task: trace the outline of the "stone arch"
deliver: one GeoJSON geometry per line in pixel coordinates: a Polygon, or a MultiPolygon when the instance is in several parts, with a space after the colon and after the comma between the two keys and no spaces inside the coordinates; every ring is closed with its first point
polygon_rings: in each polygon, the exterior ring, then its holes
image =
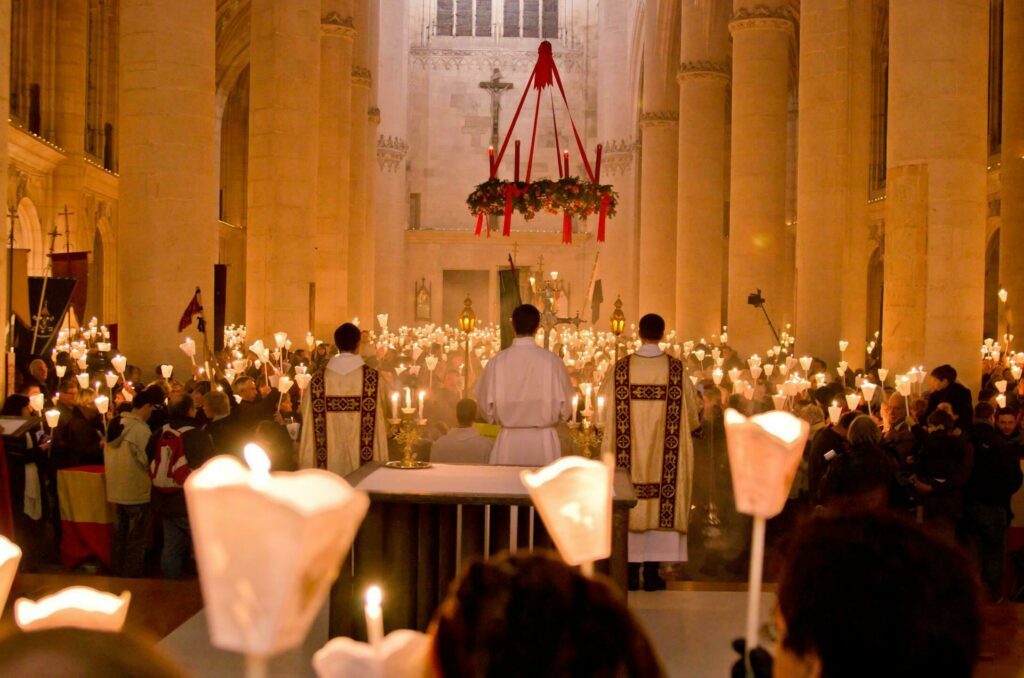
{"type": "Polygon", "coordinates": [[[996,228],[989,237],[986,247],[984,282],[984,337],[997,339],[1001,331],[1000,325],[998,292],[1000,287],[1000,229],[996,228]]]}
{"type": "MultiPolygon", "coordinates": [[[[27,265],[28,275],[42,276],[46,266],[46,247],[44,243],[42,225],[35,205],[29,197],[22,197],[16,206],[17,218],[14,228],[14,248],[28,250],[27,265]]],[[[8,217],[8,229],[11,227],[8,217]]],[[[4,235],[9,235],[9,231],[4,235]]]]}

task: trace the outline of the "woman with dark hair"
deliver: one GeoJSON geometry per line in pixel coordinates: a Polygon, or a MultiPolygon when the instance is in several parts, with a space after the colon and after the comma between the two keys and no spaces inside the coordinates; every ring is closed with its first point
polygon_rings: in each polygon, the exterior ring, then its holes
{"type": "Polygon", "coordinates": [[[836,456],[831,460],[822,480],[820,495],[823,503],[838,501],[851,502],[863,508],[879,508],[888,507],[891,487],[898,467],[894,459],[880,447],[881,432],[878,426],[870,416],[858,416],[851,422],[847,435],[848,446],[846,450],[837,452],[836,456]]]}
{"type": "Polygon", "coordinates": [[[649,641],[615,589],[601,578],[588,578],[557,559],[543,554],[517,555],[504,554],[485,562],[473,562],[453,585],[447,599],[441,604],[433,624],[435,674],[444,678],[482,678],[496,676],[563,677],[658,677],[664,675],[649,641]]]}

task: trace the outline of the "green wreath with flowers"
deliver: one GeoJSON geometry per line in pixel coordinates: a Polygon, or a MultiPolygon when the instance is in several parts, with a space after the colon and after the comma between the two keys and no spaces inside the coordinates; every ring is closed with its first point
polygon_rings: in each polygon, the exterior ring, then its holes
{"type": "Polygon", "coordinates": [[[512,210],[529,220],[541,212],[569,214],[574,217],[583,217],[600,212],[603,199],[608,201],[606,213],[609,218],[615,216],[618,196],[611,185],[583,182],[577,176],[556,180],[540,180],[529,182],[511,182],[494,178],[476,186],[467,199],[467,205],[472,215],[503,215],[510,190],[512,210]]]}

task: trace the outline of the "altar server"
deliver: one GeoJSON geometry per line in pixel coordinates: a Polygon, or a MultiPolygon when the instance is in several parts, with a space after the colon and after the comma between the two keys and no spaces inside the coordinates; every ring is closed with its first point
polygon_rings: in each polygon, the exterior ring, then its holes
{"type": "Polygon", "coordinates": [[[562,453],[556,426],[571,416],[573,389],[566,367],[557,355],[537,345],[534,338],[540,325],[540,313],[536,307],[525,303],[513,311],[512,322],[516,337],[510,347],[500,352],[489,361],[475,389],[482,419],[502,426],[489,459],[492,464],[543,466],[558,458],[562,453]]]}

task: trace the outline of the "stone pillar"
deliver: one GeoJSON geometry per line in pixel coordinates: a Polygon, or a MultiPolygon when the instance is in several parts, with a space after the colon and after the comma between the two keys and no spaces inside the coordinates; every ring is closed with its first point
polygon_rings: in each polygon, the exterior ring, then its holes
{"type": "Polygon", "coordinates": [[[70,250],[91,250],[93,233],[78,226],[87,222],[83,213],[82,188],[85,172],[84,149],[86,118],[88,0],[57,0],[56,15],[58,40],[56,44],[54,76],[55,90],[55,142],[64,149],[67,157],[54,169],[51,213],[60,234],[55,245],[56,251],[64,251],[65,216],[61,215],[66,206],[71,214],[67,219],[71,233],[70,250]]]}
{"type": "Polygon", "coordinates": [[[1024,318],[1024,1],[1010,0],[1003,4],[1003,66],[1001,164],[1000,176],[1001,194],[1000,261],[1000,284],[1008,291],[1009,331],[1020,337],[1011,348],[1017,349],[1024,341],[1024,332],[1019,324],[1024,318]]]}
{"type": "Polygon", "coordinates": [[[294,338],[303,337],[310,328],[310,286],[315,277],[315,238],[311,238],[317,223],[317,196],[319,95],[310,93],[310,83],[320,83],[320,45],[321,17],[320,0],[293,0],[285,4],[275,0],[253,0],[251,10],[249,164],[246,319],[250,339],[266,338],[275,331],[286,331],[294,338]]]}
{"type": "MultiPolygon", "coordinates": [[[[806,0],[801,4],[797,188],[796,275],[796,352],[824,358],[830,365],[840,361],[838,341],[845,338],[853,345],[861,343],[866,332],[867,257],[866,248],[866,210],[868,194],[868,156],[870,149],[871,3],[858,0],[806,0]],[[847,337],[843,328],[847,320],[859,320],[860,331],[847,337]]],[[[860,365],[864,352],[847,351],[845,359],[853,365],[860,365]]]]}
{"type": "Polygon", "coordinates": [[[768,303],[767,309],[779,330],[792,318],[791,271],[785,267],[786,247],[787,108],[794,26],[787,4],[777,1],[766,4],[749,0],[735,0],[730,30],[733,40],[730,199],[727,317],[730,341],[744,357],[756,352],[761,354],[775,343],[761,311],[747,304],[748,295],[760,287],[768,303]]]}
{"type": "Polygon", "coordinates": [[[948,362],[958,370],[962,382],[974,390],[980,386],[980,363],[978,351],[983,331],[986,202],[988,0],[965,0],[955,3],[936,3],[925,0],[892,0],[890,7],[890,44],[887,151],[888,155],[885,244],[885,295],[883,307],[883,362],[887,368],[900,372],[920,363],[929,368],[948,362]]]}
{"type": "MultiPolygon", "coordinates": [[[[156,365],[170,361],[178,366],[178,374],[187,374],[187,360],[177,347],[184,337],[177,333],[177,322],[197,286],[202,288],[212,323],[213,271],[218,249],[215,126],[215,0],[183,0],[171,4],[160,0],[122,0],[120,7],[120,153],[118,262],[119,266],[119,350],[150,376],[156,365]]],[[[199,345],[203,341],[193,327],[190,331],[199,345]]]]}
{"type": "MultiPolygon", "coordinates": [[[[0,110],[10,111],[10,76],[11,34],[11,0],[0,0],[0,74],[4,74],[0,79],[0,110]]],[[[0,127],[0,177],[8,178],[8,125],[3,123],[0,127]]],[[[13,196],[7,196],[7,189],[10,182],[5,180],[0,187],[0,196],[5,216],[13,205],[13,196]]],[[[13,390],[13,375],[7,375],[7,360],[0,360],[0,379],[13,390]],[[9,376],[12,383],[6,382],[9,376]]],[[[9,318],[10,312],[6,293],[0,300],[0,318],[9,318]]],[[[8,274],[8,257],[3,255],[0,259],[0,279],[6,281],[8,274]]],[[[3,221],[6,227],[5,234],[9,233],[11,225],[6,215],[3,221]]],[[[9,346],[5,337],[4,346],[9,346]]],[[[6,390],[3,395],[6,399],[6,390]]]]}
{"type": "MultiPolygon", "coordinates": [[[[408,131],[407,122],[407,100],[409,88],[408,55],[405,50],[385,50],[380,52],[378,68],[379,82],[388,84],[378,89],[378,101],[381,111],[381,122],[375,143],[374,158],[376,176],[373,209],[376,219],[376,232],[375,311],[389,313],[391,326],[411,323],[413,319],[413,278],[405,275],[406,266],[405,233],[408,221],[408,195],[406,161],[408,131]]],[[[388,27],[389,39],[399,44],[409,44],[409,9],[407,0],[393,0],[380,4],[381,18],[380,25],[388,27]]]]}
{"type": "Polygon", "coordinates": [[[368,114],[372,74],[367,64],[369,52],[368,44],[369,15],[367,2],[358,2],[353,5],[356,34],[354,44],[351,78],[351,109],[350,193],[351,197],[348,260],[348,315],[367,322],[366,328],[372,327],[373,316],[367,317],[365,312],[367,291],[372,289],[372,282],[368,278],[374,268],[365,259],[367,212],[368,203],[366,197],[370,185],[368,173],[369,167],[368,143],[369,123],[368,114]]]}
{"type": "Polygon", "coordinates": [[[676,328],[683,338],[709,337],[720,332],[722,323],[722,301],[725,205],[726,201],[726,158],[728,142],[726,131],[726,103],[729,75],[728,3],[719,1],[708,4],[682,2],[680,64],[677,78],[679,87],[678,190],[676,261],[676,328]]]}
{"type": "Polygon", "coordinates": [[[647,1],[644,12],[644,50],[641,128],[641,162],[639,264],[639,314],[658,313],[664,317],[669,328],[675,326],[676,234],[675,220],[677,197],[679,98],[674,55],[678,53],[678,35],[674,25],[668,32],[662,28],[672,15],[670,0],[647,1]]]}
{"type": "Polygon", "coordinates": [[[315,335],[322,338],[329,338],[340,323],[348,319],[348,233],[350,214],[350,143],[352,50],[355,31],[351,15],[351,3],[338,0],[324,2],[324,14],[321,19],[320,138],[319,153],[317,230],[316,235],[316,278],[315,335]]]}

